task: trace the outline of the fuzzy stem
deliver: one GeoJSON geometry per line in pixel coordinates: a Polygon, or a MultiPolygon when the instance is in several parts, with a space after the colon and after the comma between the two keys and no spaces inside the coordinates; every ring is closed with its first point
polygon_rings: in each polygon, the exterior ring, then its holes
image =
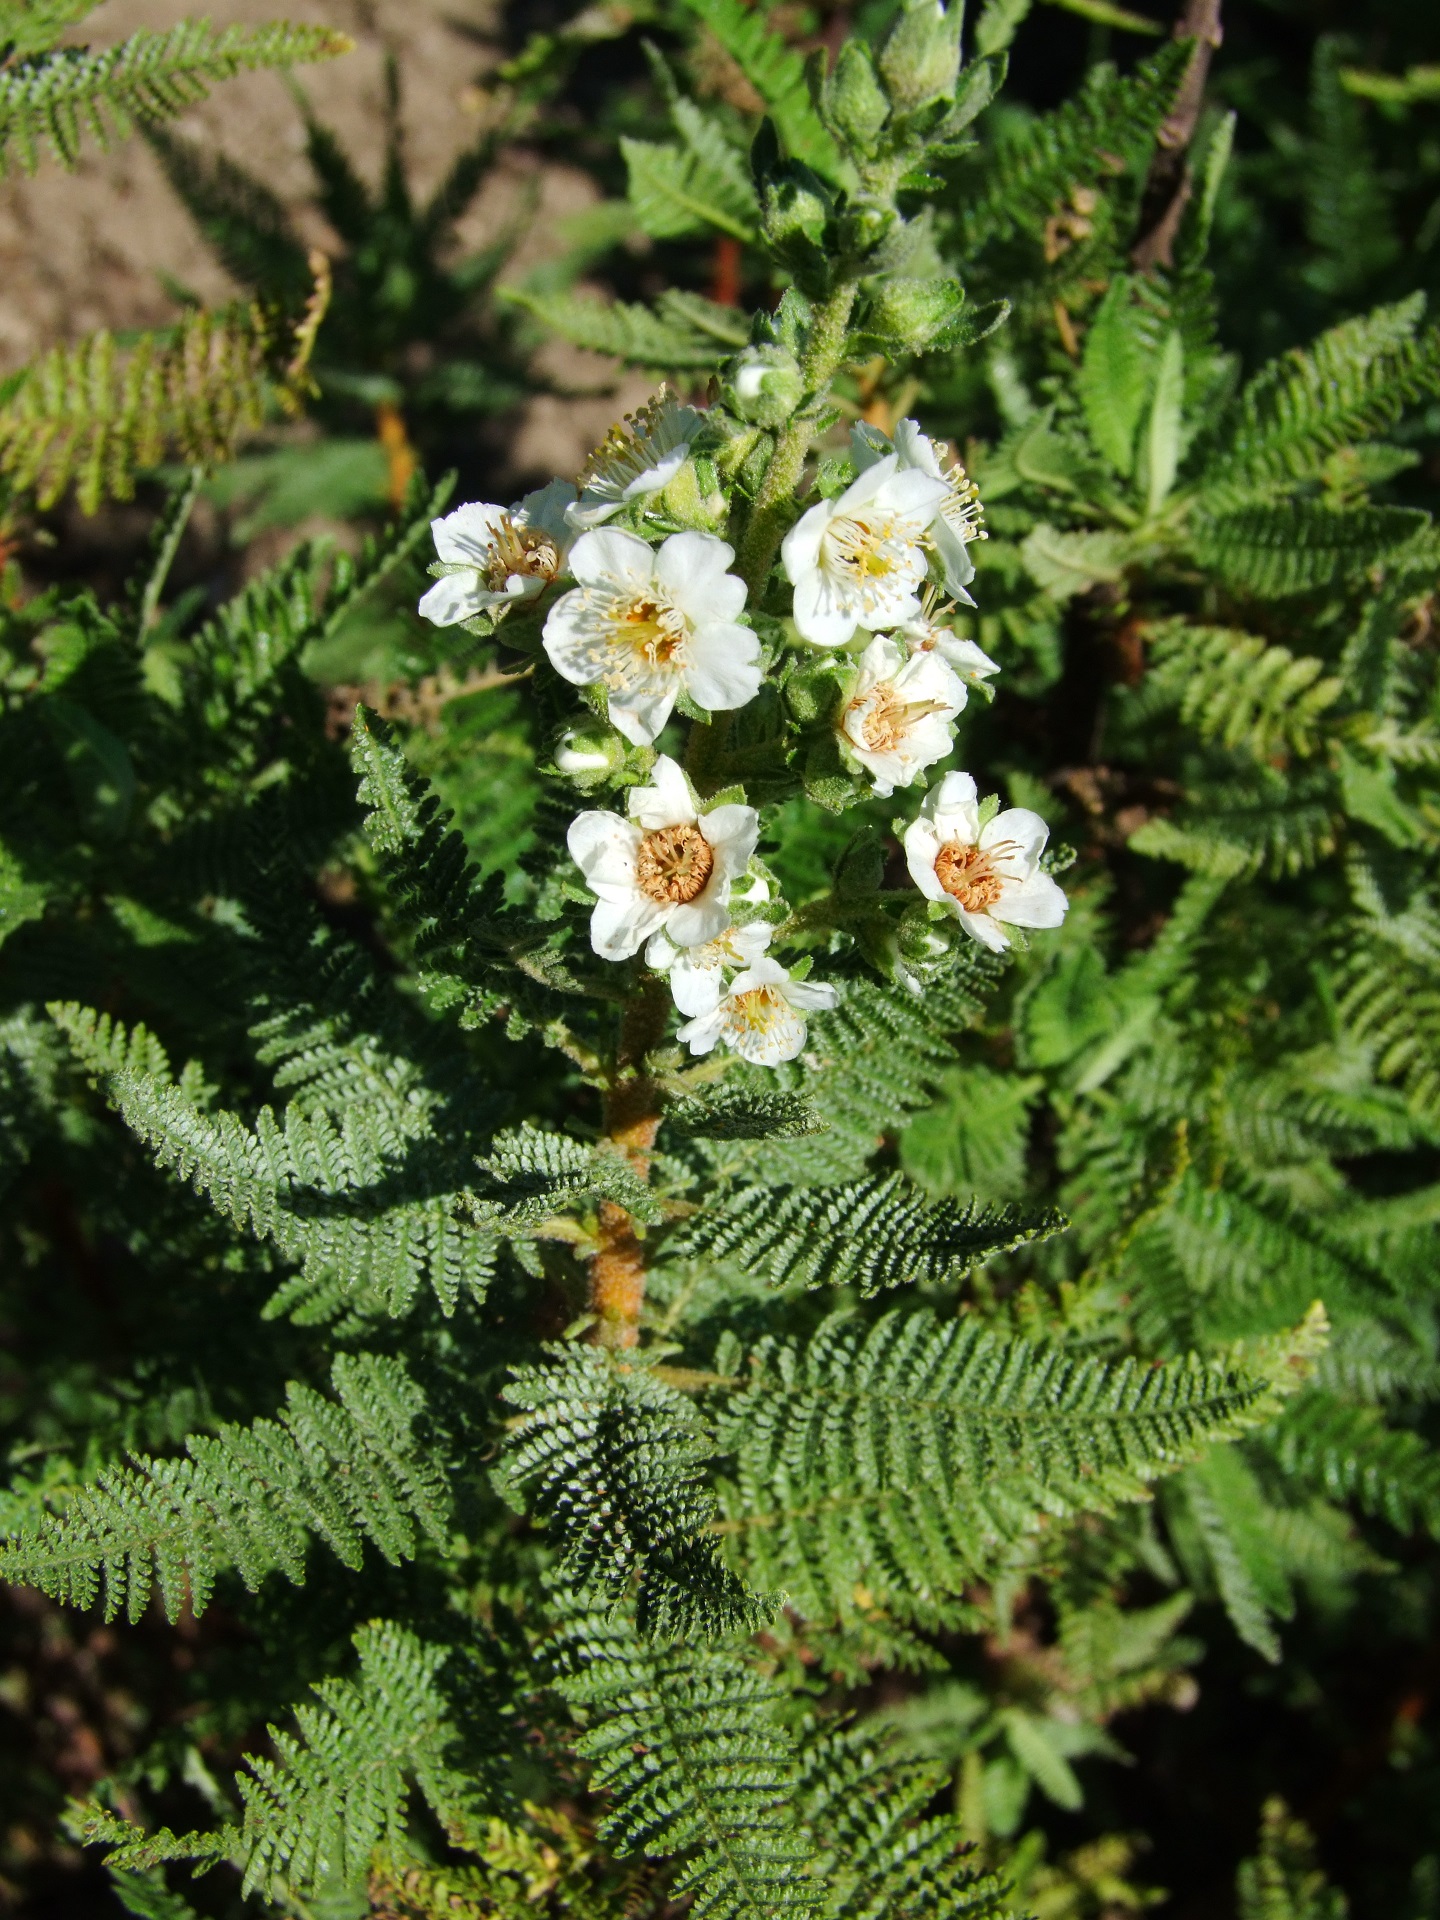
{"type": "MultiPolygon", "coordinates": [[[[659,1090],[644,1069],[645,1057],[664,1035],[670,998],[662,982],[649,980],[627,1001],[621,1022],[614,1072],[604,1102],[604,1136],[642,1179],[648,1178],[651,1152],[660,1122],[659,1090]]],[[[598,1247],[588,1263],[589,1305],[595,1321],[590,1338],[597,1344],[628,1349],[637,1345],[645,1290],[644,1250],[629,1212],[614,1202],[604,1202],[598,1212],[598,1247]]]]}
{"type": "Polygon", "coordinates": [[[754,597],[762,592],[788,519],[793,512],[795,497],[812,437],[813,425],[833,378],[842,361],[847,328],[859,281],[845,278],[813,313],[802,369],[809,401],[783,429],[752,507],[740,547],[739,571],[754,597]]]}

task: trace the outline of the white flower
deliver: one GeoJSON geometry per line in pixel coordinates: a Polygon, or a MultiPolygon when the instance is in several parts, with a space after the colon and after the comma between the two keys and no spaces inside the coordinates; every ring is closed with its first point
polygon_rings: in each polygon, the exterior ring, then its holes
{"type": "Polygon", "coordinates": [[[673,534],[656,550],[631,533],[606,529],[581,534],[570,557],[570,569],[580,585],[554,603],[542,634],[546,651],[556,670],[574,685],[601,683],[608,689],[610,722],[633,744],[650,745],[659,737],[682,687],[703,708],[710,711],[742,707],[758,693],[762,677],[757,635],[737,622],[747,597],[744,582],[726,571],[735,551],[714,535],[692,532],[673,534]]]}
{"type": "Polygon", "coordinates": [[[861,424],[852,429],[851,440],[853,461],[862,473],[894,452],[900,472],[915,471],[943,481],[946,490],[928,531],[941,567],[946,593],[970,606],[975,604],[967,589],[976,571],[968,548],[973,541],[987,537],[982,528],[978,489],[958,462],[944,469],[935,443],[911,418],[897,424],[893,444],[875,428],[861,424]]]}
{"type": "Polygon", "coordinates": [[[729,989],[712,1010],[691,1019],[679,1029],[677,1038],[688,1044],[693,1055],[707,1054],[722,1038],[730,1048],[755,1065],[773,1066],[797,1057],[806,1038],[805,1012],[831,1009],[837,1001],[834,986],[792,980],[787,969],[769,957],[762,957],[732,982],[729,989]]]}
{"type": "Polygon", "coordinates": [[[900,634],[912,655],[930,652],[937,653],[967,687],[981,686],[1000,670],[998,665],[973,641],[936,622],[922,613],[919,617],[904,624],[900,634]]]}
{"type": "Polygon", "coordinates": [[[591,944],[598,955],[616,961],[630,957],[662,926],[676,946],[692,947],[721,937],[728,925],[731,881],[743,872],[758,842],[758,813],[748,805],[728,804],[699,815],[681,767],[664,754],[655,761],[652,786],[630,789],[629,820],[604,810],[581,813],[572,823],[567,838],[568,849],[598,901],[591,918],[591,944]]]}
{"type": "Polygon", "coordinates": [[[556,479],[508,509],[488,503],[470,503],[431,523],[438,560],[455,570],[440,577],[419,602],[419,614],[441,627],[457,624],[487,610],[539,594],[561,573],[574,534],[566,523],[565,510],[576,498],[572,483],[556,479]]]}
{"type": "Polygon", "coordinates": [[[868,467],[837,499],[823,501],[807,511],[783,541],[782,562],[794,589],[794,621],[801,636],[817,645],[832,647],[846,645],[858,627],[872,631],[889,628],[919,613],[917,591],[927,570],[926,532],[948,490],[947,481],[918,471],[898,472],[898,456],[892,452],[868,467]]]}
{"type": "Polygon", "coordinates": [[[645,950],[645,963],[657,972],[667,972],[676,1008],[690,1017],[710,1013],[722,999],[726,971],[750,968],[765,954],[773,931],[765,922],[753,922],[743,926],[731,926],[717,938],[689,948],[676,948],[663,929],[652,936],[645,950]]]}
{"type": "Polygon", "coordinates": [[[651,401],[611,430],[599,447],[592,453],[580,478],[580,498],[569,507],[570,524],[578,529],[599,526],[627,504],[664,490],[684,463],[703,420],[698,410],[679,404],[663,385],[651,401]]]}
{"type": "Polygon", "coordinates": [[[944,903],[972,937],[995,952],[1010,945],[1001,923],[1033,928],[1054,928],[1062,923],[1069,903],[1060,886],[1038,867],[1049,834],[1045,822],[1031,810],[1016,808],[1000,812],[981,828],[975,780],[967,773],[951,772],[925,797],[920,816],[907,830],[904,842],[909,870],[919,889],[930,899],[944,903]]]}
{"type": "Polygon", "coordinates": [[[858,684],[839,718],[838,727],[846,748],[873,777],[875,794],[886,797],[898,786],[909,786],[924,769],[946,756],[953,742],[951,723],[966,703],[966,687],[936,651],[908,654],[897,640],[889,636],[873,639],[860,657],[858,684]]]}

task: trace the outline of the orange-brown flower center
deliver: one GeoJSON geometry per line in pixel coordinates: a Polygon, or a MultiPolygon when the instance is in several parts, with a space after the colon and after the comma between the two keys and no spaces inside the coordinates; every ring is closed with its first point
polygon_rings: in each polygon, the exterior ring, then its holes
{"type": "Polygon", "coordinates": [[[643,836],[636,858],[636,883],[648,897],[662,904],[685,904],[695,899],[704,889],[715,863],[712,849],[697,826],[680,824],[652,831],[643,836]]]}
{"type": "Polygon", "coordinates": [[[860,732],[865,749],[877,753],[895,752],[902,745],[909,732],[922,720],[931,714],[947,712],[944,703],[932,700],[906,701],[900,688],[891,680],[876,687],[860,722],[860,732]]]}
{"type": "Polygon", "coordinates": [[[507,514],[493,533],[490,564],[487,574],[487,585],[494,591],[501,591],[509,578],[516,575],[536,577],[546,581],[553,580],[559,571],[560,557],[554,540],[542,530],[518,526],[507,514]]]}
{"type": "Polygon", "coordinates": [[[614,619],[618,636],[650,665],[669,666],[683,649],[687,635],[686,621],[680,611],[666,601],[641,595],[625,606],[614,619]]]}
{"type": "Polygon", "coordinates": [[[943,889],[966,911],[981,913],[988,911],[1000,900],[1004,881],[991,870],[986,854],[978,847],[952,842],[941,847],[935,859],[935,874],[943,889]]]}

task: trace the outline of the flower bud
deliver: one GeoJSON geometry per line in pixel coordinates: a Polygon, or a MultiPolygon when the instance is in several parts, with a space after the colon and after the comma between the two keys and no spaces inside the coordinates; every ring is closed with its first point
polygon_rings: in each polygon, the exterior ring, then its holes
{"type": "Polygon", "coordinates": [[[902,114],[915,112],[935,101],[953,95],[959,74],[962,9],[958,4],[948,14],[938,0],[910,0],[890,32],[880,56],[880,72],[894,110],[902,114]]]}
{"type": "Polygon", "coordinates": [[[583,788],[590,788],[618,772],[625,763],[628,744],[612,729],[596,725],[567,730],[557,742],[553,756],[556,769],[583,788]]]}
{"type": "Polygon", "coordinates": [[[786,422],[796,409],[804,391],[803,375],[795,357],[780,346],[748,346],[731,362],[721,390],[724,403],[738,418],[763,428],[777,428],[786,422]]]}
{"type": "Polygon", "coordinates": [[[843,43],[826,88],[825,103],[827,116],[834,130],[862,152],[870,151],[888,116],[889,104],[876,76],[869,52],[859,40],[848,40],[843,43]]]}
{"type": "Polygon", "coordinates": [[[883,349],[895,353],[923,351],[937,343],[959,318],[966,298],[959,282],[946,278],[914,278],[895,276],[875,279],[860,321],[864,332],[884,344],[883,349]]]}

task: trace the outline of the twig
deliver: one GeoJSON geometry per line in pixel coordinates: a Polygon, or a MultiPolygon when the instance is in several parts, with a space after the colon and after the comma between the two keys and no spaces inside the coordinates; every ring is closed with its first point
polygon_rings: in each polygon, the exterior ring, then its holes
{"type": "Polygon", "coordinates": [[[1172,38],[1194,41],[1191,56],[1171,110],[1160,127],[1142,201],[1137,240],[1131,250],[1131,264],[1142,273],[1172,266],[1174,245],[1193,182],[1186,156],[1200,116],[1213,52],[1222,44],[1221,0],[1186,0],[1172,38]]]}

